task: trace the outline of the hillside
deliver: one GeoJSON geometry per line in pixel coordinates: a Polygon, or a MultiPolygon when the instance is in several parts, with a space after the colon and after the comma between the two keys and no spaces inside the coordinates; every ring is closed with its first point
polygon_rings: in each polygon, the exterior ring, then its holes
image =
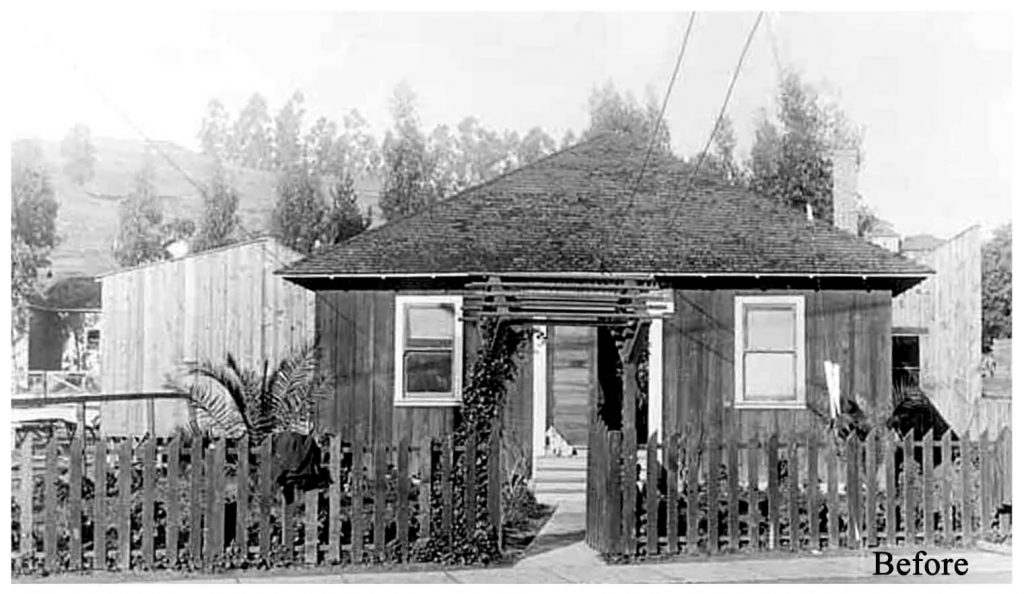
{"type": "MultiPolygon", "coordinates": [[[[118,269],[112,250],[118,229],[118,202],[132,190],[134,176],[144,162],[145,146],[143,141],[101,138],[93,138],[97,160],[94,178],[81,188],[63,174],[59,141],[38,141],[50,171],[59,205],[57,228],[61,241],[52,254],[52,277],[47,283],[71,276],[92,276],[118,269]]],[[[250,235],[267,232],[276,197],[274,190],[276,178],[275,173],[232,166],[228,170],[233,184],[239,193],[239,212],[243,227],[250,235]]],[[[154,152],[155,188],[163,203],[165,216],[190,218],[197,222],[201,212],[201,195],[187,178],[158,153],[154,152]]],[[[160,150],[198,184],[209,180],[212,164],[207,157],[172,143],[159,142],[160,150]]],[[[376,205],[378,186],[373,180],[357,180],[357,189],[361,209],[376,205]]]]}

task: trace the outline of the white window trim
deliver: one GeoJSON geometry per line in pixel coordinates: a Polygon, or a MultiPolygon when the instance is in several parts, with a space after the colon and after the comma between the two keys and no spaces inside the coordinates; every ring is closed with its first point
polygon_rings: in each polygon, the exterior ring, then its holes
{"type": "Polygon", "coordinates": [[[735,296],[734,301],[734,365],[735,391],[733,404],[736,409],[806,409],[806,346],[805,323],[805,301],[802,295],[771,295],[769,296],[735,296]],[[777,305],[796,306],[796,400],[788,402],[745,401],[744,371],[743,367],[744,357],[744,308],[749,305],[777,305]]]}
{"type": "Polygon", "coordinates": [[[395,300],[395,323],[394,346],[395,352],[394,375],[394,405],[400,407],[422,407],[461,406],[462,400],[463,349],[462,297],[450,295],[396,295],[395,300]],[[454,332],[452,397],[440,398],[406,398],[404,390],[404,362],[405,308],[410,305],[443,305],[454,305],[455,311],[455,327],[454,332]]]}

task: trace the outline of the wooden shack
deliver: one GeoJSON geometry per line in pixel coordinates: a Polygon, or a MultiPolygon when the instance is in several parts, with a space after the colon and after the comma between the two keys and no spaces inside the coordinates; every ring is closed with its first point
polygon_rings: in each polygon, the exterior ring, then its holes
{"type": "Polygon", "coordinates": [[[933,276],[893,300],[892,324],[894,360],[893,364],[898,383],[902,374],[905,382],[919,386],[953,429],[959,433],[984,429],[978,422],[979,404],[982,395],[981,260],[981,235],[979,227],[973,226],[947,241],[919,250],[905,250],[905,254],[935,271],[933,276]]]}
{"type": "MultiPolygon", "coordinates": [[[[205,359],[222,362],[230,352],[244,365],[254,365],[264,360],[274,361],[282,355],[314,339],[314,294],[274,275],[273,271],[302,257],[269,237],[234,244],[226,247],[102,275],[102,313],[101,380],[104,393],[136,393],[166,391],[182,379],[185,364],[205,359]]],[[[188,408],[183,401],[161,400],[154,401],[104,403],[100,412],[103,431],[110,435],[147,433],[151,427],[157,435],[168,435],[188,420],[188,408]]]]}

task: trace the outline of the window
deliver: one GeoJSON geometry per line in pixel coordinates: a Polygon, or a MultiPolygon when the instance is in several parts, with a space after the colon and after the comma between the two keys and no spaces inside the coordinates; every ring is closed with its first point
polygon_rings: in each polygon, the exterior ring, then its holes
{"type": "Polygon", "coordinates": [[[920,337],[915,335],[893,335],[892,340],[892,380],[894,388],[916,388],[920,386],[920,337]]]}
{"type": "Polygon", "coordinates": [[[100,330],[96,329],[92,329],[87,331],[86,338],[86,350],[99,350],[100,346],[100,330]]]}
{"type": "Polygon", "coordinates": [[[742,296],[735,298],[735,403],[738,408],[803,408],[805,401],[804,300],[802,296],[742,296]]]}
{"type": "Polygon", "coordinates": [[[396,301],[395,339],[396,355],[395,383],[396,405],[454,405],[459,403],[461,395],[462,354],[461,297],[445,296],[397,296],[396,301]]]}

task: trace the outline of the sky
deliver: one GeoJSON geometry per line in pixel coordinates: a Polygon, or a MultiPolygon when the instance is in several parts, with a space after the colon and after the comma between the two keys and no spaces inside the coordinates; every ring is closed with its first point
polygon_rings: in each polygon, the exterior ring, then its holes
{"type": "MultiPolygon", "coordinates": [[[[421,120],[427,129],[474,116],[490,128],[524,131],[539,125],[559,140],[567,129],[580,130],[587,125],[587,99],[593,87],[609,81],[642,99],[648,88],[663,96],[690,15],[685,12],[427,13],[207,12],[196,8],[109,12],[91,5],[87,13],[70,8],[44,17],[24,14],[10,23],[9,46],[30,59],[11,60],[14,93],[7,97],[12,136],[59,139],[74,122],[87,123],[95,136],[162,139],[197,149],[196,135],[207,101],[217,97],[235,114],[254,91],[264,94],[275,112],[296,89],[306,96],[307,124],[321,115],[338,120],[351,109],[359,110],[379,136],[389,125],[388,100],[397,83],[405,79],[418,95],[421,120]]],[[[746,157],[759,109],[773,110],[779,67],[795,68],[865,130],[859,188],[866,202],[905,235],[927,233],[948,237],[977,222],[987,230],[1011,218],[1011,19],[999,14],[937,13],[782,13],[770,13],[757,31],[727,110],[736,127],[740,155],[746,157]]],[[[676,154],[688,156],[700,151],[709,135],[755,12],[699,13],[666,114],[676,154]]]]}

